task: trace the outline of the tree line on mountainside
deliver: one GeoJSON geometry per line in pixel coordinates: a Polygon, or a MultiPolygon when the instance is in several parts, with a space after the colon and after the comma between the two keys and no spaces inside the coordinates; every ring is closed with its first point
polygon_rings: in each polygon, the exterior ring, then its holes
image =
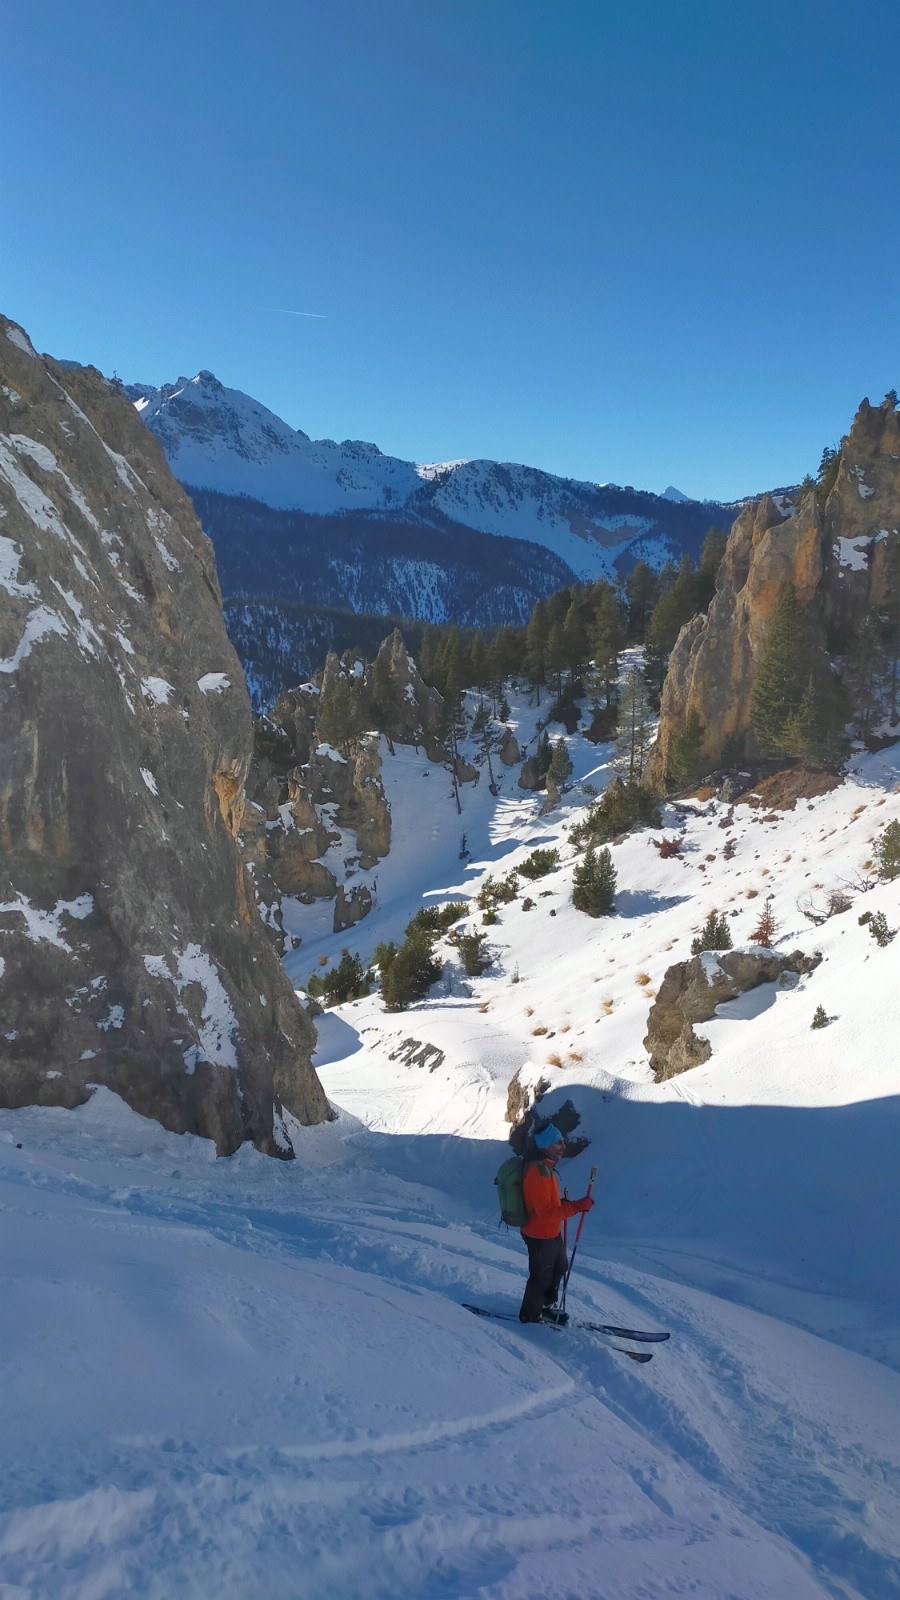
{"type": "MultiPolygon", "coordinates": [[[[578,721],[577,701],[588,697],[597,737],[618,737],[625,778],[641,779],[652,741],[653,723],[669,655],[682,626],[709,606],[728,536],[711,527],[696,567],[689,555],[656,573],[641,561],[616,586],[605,581],[567,586],[536,602],[525,626],[465,630],[452,625],[402,625],[405,642],[415,653],[422,678],[440,692],[444,705],[443,735],[455,751],[463,737],[471,734],[489,766],[500,737],[495,723],[508,717],[503,685],[514,677],[530,686],[537,704],[548,702],[544,723],[561,722],[572,732],[578,721]],[[643,666],[619,680],[621,651],[633,644],[643,646],[643,666]],[[463,698],[467,689],[480,695],[474,721],[467,720],[463,698]]],[[[848,752],[850,736],[866,739],[882,715],[896,722],[900,620],[900,542],[894,541],[888,552],[885,598],[836,634],[820,602],[803,606],[790,584],[783,585],[768,627],[753,688],[751,727],[763,758],[798,761],[815,768],[837,768],[848,752]]],[[[321,736],[345,750],[365,727],[388,727],[392,685],[377,666],[362,676],[337,678],[319,710],[321,736]]],[[[665,782],[674,790],[703,777],[703,723],[693,712],[671,741],[665,782]]],[[[744,740],[723,752],[720,764],[726,769],[745,758],[744,740]]],[[[540,776],[544,777],[554,756],[545,737],[536,751],[540,776]]],[[[826,451],[819,474],[825,479],[833,470],[833,457],[826,451]]]]}

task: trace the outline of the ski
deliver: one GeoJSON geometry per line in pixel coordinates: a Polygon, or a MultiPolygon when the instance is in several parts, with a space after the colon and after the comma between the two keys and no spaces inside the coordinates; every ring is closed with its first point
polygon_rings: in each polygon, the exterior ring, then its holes
{"type": "Polygon", "coordinates": [[[632,1329],[615,1325],[578,1321],[578,1326],[612,1337],[626,1338],[637,1342],[650,1343],[659,1343],[667,1341],[672,1335],[667,1331],[649,1331],[632,1329]]]}
{"type": "MultiPolygon", "coordinates": [[[[551,1327],[557,1332],[568,1326],[585,1331],[599,1332],[607,1337],[625,1337],[642,1340],[646,1342],[658,1342],[669,1337],[668,1333],[642,1334],[616,1328],[611,1325],[595,1324],[578,1320],[559,1323],[552,1318],[544,1318],[538,1325],[551,1327]]],[[[478,1316],[513,1322],[519,1322],[518,1315],[489,1309],[464,1302],[462,1307],[478,1316]]],[[[639,1352],[626,1349],[615,1343],[612,1347],[640,1364],[644,1364],[652,1360],[652,1352],[639,1352]]]]}

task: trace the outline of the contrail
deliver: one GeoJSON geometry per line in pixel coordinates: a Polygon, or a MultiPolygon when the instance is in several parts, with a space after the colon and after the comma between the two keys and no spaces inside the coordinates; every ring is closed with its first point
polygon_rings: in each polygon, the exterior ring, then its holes
{"type": "Polygon", "coordinates": [[[282,314],[321,319],[327,319],[327,314],[313,313],[302,311],[298,311],[281,308],[274,308],[277,314],[282,314]]]}

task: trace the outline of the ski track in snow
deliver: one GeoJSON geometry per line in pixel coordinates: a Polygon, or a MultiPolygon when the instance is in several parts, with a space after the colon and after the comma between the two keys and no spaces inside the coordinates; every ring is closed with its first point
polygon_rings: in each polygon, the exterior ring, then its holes
{"type": "MultiPolygon", "coordinates": [[[[205,1141],[164,1133],[102,1089],[78,1112],[29,1107],[0,1116],[0,1186],[6,1217],[1,1315],[6,1409],[0,1523],[1,1600],[268,1600],[272,1594],[328,1600],[896,1600],[900,1393],[896,1277],[896,946],[878,951],[853,911],[812,929],[796,913],[798,891],[848,873],[867,856],[874,831],[900,812],[896,752],[865,760],[849,785],[765,826],[746,806],[735,813],[733,860],[720,859],[722,806],[682,819],[685,857],[661,863],[645,832],[614,846],[623,914],[591,924],[568,906],[569,865],[528,887],[536,909],[506,906],[489,934],[496,964],[482,979],[465,979],[446,944],[444,976],[426,1002],[389,1017],[375,995],[320,1018],[319,1067],[339,1120],[297,1133],[298,1161],[279,1164],[248,1149],[217,1163],[205,1141]],[[570,1286],[570,1309],[586,1318],[673,1332],[641,1369],[589,1332],[478,1322],[461,1301],[514,1310],[524,1281],[522,1243],[494,1224],[492,1176],[504,1154],[506,1085],[518,1067],[551,1077],[548,1110],[572,1094],[594,1144],[563,1176],[580,1194],[592,1159],[601,1173],[570,1286]],[[823,965],[799,986],[699,1027],[714,1043],[710,1062],[656,1087],[640,1053],[648,996],[713,904],[736,910],[736,933],[758,912],[767,861],[786,947],[822,948],[823,965]],[[407,1066],[397,1048],[410,1038],[445,1052],[435,1069],[407,1066]],[[808,1020],[819,998],[838,1019],[817,1035],[808,1020]]],[[[335,936],[314,908],[295,908],[305,942],[288,963],[296,982],[350,939],[364,956],[427,902],[468,896],[540,843],[561,848],[584,780],[607,782],[609,750],[569,739],[577,787],[548,819],[504,769],[496,802],[481,782],[455,816],[445,774],[408,749],[384,763],[395,831],[391,855],[360,881],[378,880],[373,916],[335,936]]],[[[900,885],[876,887],[864,902],[900,922],[900,885]]],[[[535,711],[513,708],[522,741],[532,736],[535,711]]]]}

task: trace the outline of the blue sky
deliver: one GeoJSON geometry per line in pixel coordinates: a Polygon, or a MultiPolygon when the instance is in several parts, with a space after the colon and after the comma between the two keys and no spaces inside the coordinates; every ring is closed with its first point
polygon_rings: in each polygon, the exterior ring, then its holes
{"type": "Polygon", "coordinates": [[[895,0],[288,0],[31,1],[6,11],[0,104],[3,198],[1,302],[42,348],[139,381],[165,382],[205,366],[314,436],[371,438],[387,452],[420,461],[481,455],[524,462],[577,477],[728,497],[797,480],[846,429],[858,401],[900,386],[900,7],[895,0]]]}

